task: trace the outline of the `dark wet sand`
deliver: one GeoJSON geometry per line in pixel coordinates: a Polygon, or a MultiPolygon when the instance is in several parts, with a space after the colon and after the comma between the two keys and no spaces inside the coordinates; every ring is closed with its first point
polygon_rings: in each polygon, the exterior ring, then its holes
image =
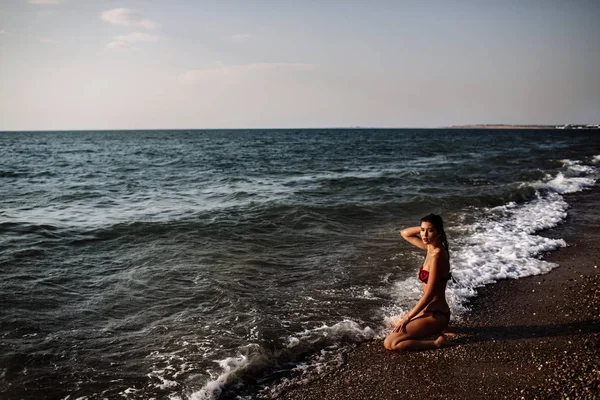
{"type": "Polygon", "coordinates": [[[569,246],[546,255],[544,259],[561,265],[550,273],[517,280],[506,280],[480,289],[471,304],[472,310],[457,327],[456,347],[414,353],[402,353],[385,351],[381,341],[365,342],[348,354],[346,361],[338,370],[323,374],[310,383],[290,389],[278,398],[287,400],[316,399],[597,399],[600,391],[600,270],[597,266],[600,262],[600,188],[564,196],[571,206],[566,223],[541,234],[550,237],[563,237],[569,246]]]}

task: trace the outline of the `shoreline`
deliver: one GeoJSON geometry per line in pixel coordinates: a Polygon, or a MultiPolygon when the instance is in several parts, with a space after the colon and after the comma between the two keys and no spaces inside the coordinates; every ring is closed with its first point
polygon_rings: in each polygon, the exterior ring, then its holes
{"type": "Polygon", "coordinates": [[[309,383],[287,389],[276,398],[288,400],[331,399],[477,399],[500,398],[513,399],[594,398],[600,387],[600,307],[600,245],[600,207],[600,186],[596,185],[591,190],[563,195],[570,206],[566,221],[539,234],[550,237],[561,237],[568,243],[566,247],[544,255],[545,260],[560,265],[547,274],[531,276],[515,280],[505,280],[477,289],[477,296],[470,301],[470,312],[456,325],[458,346],[429,351],[404,353],[386,351],[381,340],[362,343],[348,354],[343,365],[336,370],[324,373],[309,383]]]}

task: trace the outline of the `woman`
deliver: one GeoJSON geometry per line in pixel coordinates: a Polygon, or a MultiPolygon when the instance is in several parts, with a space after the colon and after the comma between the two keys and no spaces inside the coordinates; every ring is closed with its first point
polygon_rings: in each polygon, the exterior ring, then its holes
{"type": "Polygon", "coordinates": [[[404,316],[384,341],[384,347],[389,350],[420,350],[438,348],[450,345],[442,332],[449,326],[450,312],[445,296],[446,285],[451,276],[450,271],[448,245],[441,216],[431,214],[421,219],[420,226],[403,229],[400,233],[405,240],[417,247],[428,252],[423,265],[419,271],[418,277],[423,283],[424,294],[411,311],[404,316]],[[425,338],[440,335],[434,340],[425,338]]]}

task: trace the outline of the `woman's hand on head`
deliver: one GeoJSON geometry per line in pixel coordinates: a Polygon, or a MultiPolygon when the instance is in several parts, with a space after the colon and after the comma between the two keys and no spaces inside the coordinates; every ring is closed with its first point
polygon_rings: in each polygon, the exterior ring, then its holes
{"type": "Polygon", "coordinates": [[[400,231],[400,234],[403,238],[414,246],[424,250],[427,250],[427,246],[423,241],[420,235],[421,230],[420,226],[414,226],[416,227],[406,228],[400,231]]]}

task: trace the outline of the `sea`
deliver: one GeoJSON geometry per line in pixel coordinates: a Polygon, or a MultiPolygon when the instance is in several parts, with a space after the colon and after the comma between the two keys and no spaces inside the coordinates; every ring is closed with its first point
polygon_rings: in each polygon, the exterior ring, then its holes
{"type": "Polygon", "coordinates": [[[0,399],[273,399],[290,387],[305,383],[342,365],[346,353],[363,341],[384,339],[392,320],[410,309],[422,295],[417,273],[425,254],[400,238],[399,229],[417,225],[423,216],[434,212],[444,218],[450,249],[453,280],[446,289],[454,323],[460,323],[479,287],[500,281],[547,273],[558,266],[543,260],[542,255],[568,245],[562,238],[544,236],[544,230],[566,222],[570,193],[591,189],[600,176],[600,132],[596,130],[424,129],[277,129],[269,130],[201,130],[0,132],[0,399]]]}

